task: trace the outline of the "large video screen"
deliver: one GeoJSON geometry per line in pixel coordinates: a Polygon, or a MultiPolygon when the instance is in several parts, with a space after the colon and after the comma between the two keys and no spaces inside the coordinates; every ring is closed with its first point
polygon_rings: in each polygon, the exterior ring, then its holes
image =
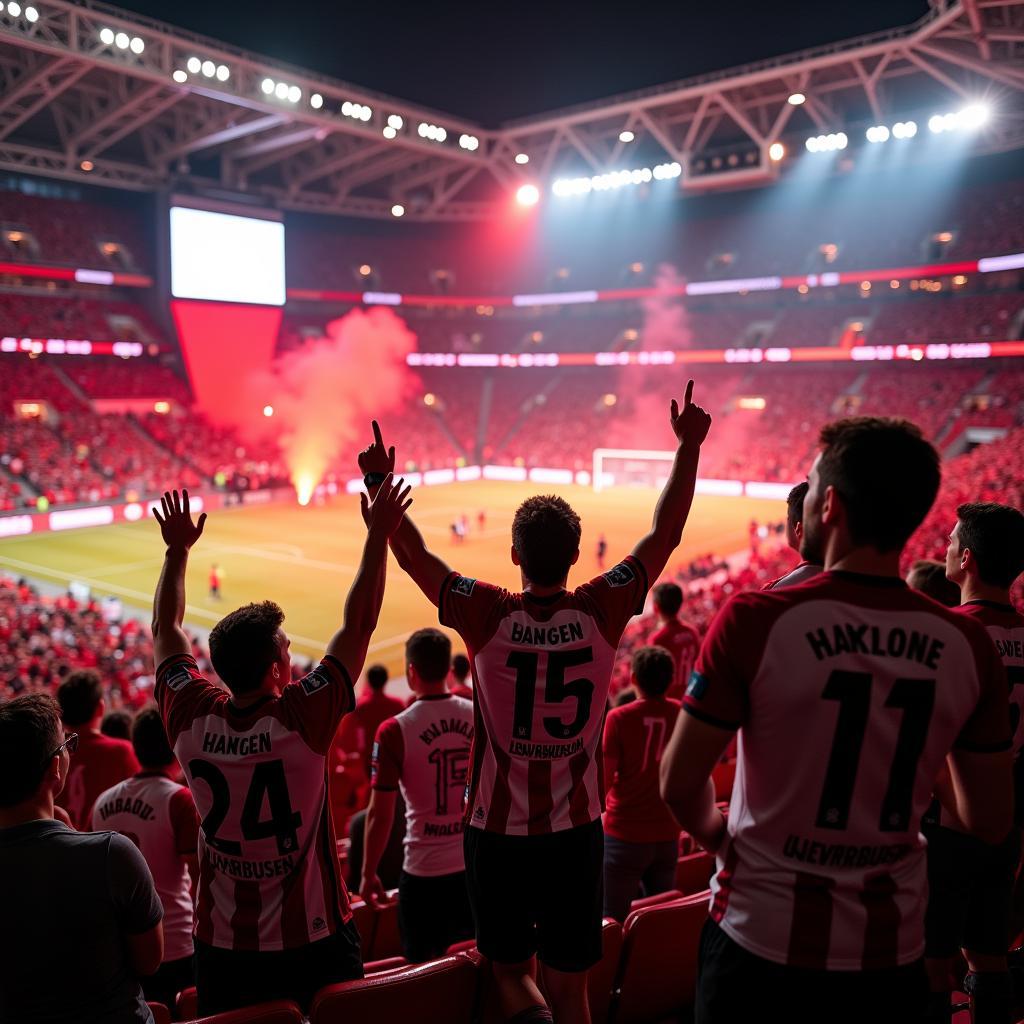
{"type": "Polygon", "coordinates": [[[176,298],[281,306],[285,301],[285,266],[284,225],[278,222],[175,206],[170,211],[171,291],[176,298]]]}

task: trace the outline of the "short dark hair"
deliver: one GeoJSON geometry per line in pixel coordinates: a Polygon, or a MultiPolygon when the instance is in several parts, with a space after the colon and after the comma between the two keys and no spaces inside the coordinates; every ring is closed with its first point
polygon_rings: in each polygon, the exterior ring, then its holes
{"type": "Polygon", "coordinates": [[[933,503],[939,487],[941,476],[938,453],[916,425],[906,420],[883,417],[854,417],[827,424],[820,432],[820,442],[823,448],[818,466],[821,495],[829,485],[834,488],[844,504],[851,540],[857,546],[872,546],[882,553],[901,549],[924,519],[933,503]]]}
{"type": "Polygon", "coordinates": [[[160,713],[154,706],[140,711],[136,717],[132,727],[131,740],[136,757],[140,765],[146,767],[164,767],[174,762],[175,756],[170,744],[160,713]]]}
{"type": "Polygon", "coordinates": [[[961,601],[960,588],[947,578],[945,564],[934,560],[922,559],[914,562],[906,580],[911,587],[947,607],[957,607],[961,601]]]}
{"type": "Polygon", "coordinates": [[[970,549],[977,564],[980,581],[991,586],[1008,588],[1024,570],[1024,514],[1014,507],[991,502],[962,504],[956,509],[959,523],[958,536],[961,549],[970,549]]]}
{"type": "Polygon", "coordinates": [[[102,734],[110,737],[122,739],[130,739],[132,724],[132,716],[124,710],[114,710],[109,712],[103,717],[100,730],[102,734]]]}
{"type": "Polygon", "coordinates": [[[680,610],[683,600],[683,594],[681,589],[676,583],[664,582],[656,585],[653,589],[653,600],[656,609],[667,616],[674,617],[680,610]]]}
{"type": "Polygon", "coordinates": [[[405,651],[406,663],[414,667],[422,680],[431,683],[437,683],[445,680],[451,667],[451,642],[447,635],[434,628],[423,628],[412,633],[406,642],[405,651]]]}
{"type": "Polygon", "coordinates": [[[61,712],[57,701],[49,694],[36,693],[15,698],[0,705],[0,808],[12,807],[31,797],[38,789],[49,765],[49,754],[62,743],[61,712]]]}
{"type": "Polygon", "coordinates": [[[644,696],[656,697],[664,694],[675,678],[675,663],[669,651],[661,646],[644,646],[635,651],[632,657],[631,670],[636,679],[636,685],[644,696]]]}
{"type": "Polygon", "coordinates": [[[374,690],[382,690],[388,681],[389,676],[387,668],[381,664],[374,664],[367,668],[366,673],[366,679],[369,686],[374,690]]]}
{"type": "Polygon", "coordinates": [[[529,498],[520,505],[515,514],[512,527],[512,542],[525,576],[530,582],[543,586],[555,586],[565,579],[579,549],[581,529],[579,516],[563,498],[552,495],[537,495],[529,498]]]}
{"type": "Polygon", "coordinates": [[[787,495],[787,526],[791,532],[803,521],[803,507],[804,499],[809,489],[808,481],[802,481],[794,486],[787,495]]]}
{"type": "Polygon", "coordinates": [[[103,689],[99,673],[91,669],[84,669],[71,672],[58,688],[57,695],[62,721],[70,729],[87,724],[92,720],[103,697],[103,689]]]}
{"type": "Polygon", "coordinates": [[[269,600],[243,606],[230,613],[218,622],[210,632],[209,641],[210,655],[215,671],[233,693],[240,694],[258,690],[270,666],[280,655],[276,634],[284,620],[284,611],[275,603],[269,600]]]}
{"type": "Polygon", "coordinates": [[[457,653],[452,660],[452,673],[458,680],[462,681],[469,675],[471,668],[470,662],[466,654],[462,653],[457,653]]]}

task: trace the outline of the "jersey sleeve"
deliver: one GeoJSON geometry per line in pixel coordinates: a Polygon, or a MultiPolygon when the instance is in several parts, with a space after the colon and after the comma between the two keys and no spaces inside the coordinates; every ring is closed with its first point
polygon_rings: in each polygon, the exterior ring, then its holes
{"type": "Polygon", "coordinates": [[[197,851],[200,820],[191,791],[183,786],[172,794],[169,804],[169,811],[175,843],[175,852],[182,856],[196,855],[197,851]]]}
{"type": "Polygon", "coordinates": [[[496,614],[504,604],[507,592],[501,588],[453,572],[445,579],[440,592],[438,604],[438,617],[441,624],[456,630],[472,651],[480,648],[493,635],[496,614]]]}
{"type": "Polygon", "coordinates": [[[577,590],[577,594],[585,597],[593,607],[595,617],[605,637],[612,645],[616,645],[629,620],[634,616],[642,613],[649,585],[646,569],[637,557],[631,555],[608,571],[584,584],[577,590]]]}
{"type": "Polygon", "coordinates": [[[391,791],[397,790],[400,782],[404,757],[404,743],[400,726],[395,718],[389,718],[379,727],[373,744],[371,762],[371,785],[374,790],[391,791]]]}
{"type": "Polygon", "coordinates": [[[281,696],[282,703],[288,712],[293,728],[301,734],[316,752],[325,755],[329,752],[342,717],[354,708],[355,701],[353,684],[341,660],[327,654],[317,667],[300,680],[284,686],[281,696]]]}
{"type": "Polygon", "coordinates": [[[156,674],[155,696],[167,733],[170,746],[174,747],[179,735],[190,728],[192,721],[206,712],[223,691],[203,677],[194,658],[190,655],[183,654],[170,656],[158,667],[156,674]]]}
{"type": "Polygon", "coordinates": [[[108,885],[116,917],[123,930],[129,934],[140,934],[154,928],[163,918],[163,908],[155,888],[149,868],[139,849],[127,838],[116,833],[110,835],[107,863],[108,873],[108,885]]]}
{"type": "Polygon", "coordinates": [[[978,703],[957,739],[955,748],[974,753],[998,753],[1012,748],[1012,734],[1010,724],[1009,687],[1004,666],[991,639],[982,626],[971,636],[975,663],[981,685],[978,703]]]}
{"type": "Polygon", "coordinates": [[[752,669],[740,658],[740,652],[750,645],[750,637],[760,635],[755,633],[744,634],[743,619],[745,607],[741,602],[742,595],[731,599],[713,620],[698,654],[696,665],[691,675],[683,701],[684,710],[698,719],[718,728],[736,731],[745,717],[752,669]]]}

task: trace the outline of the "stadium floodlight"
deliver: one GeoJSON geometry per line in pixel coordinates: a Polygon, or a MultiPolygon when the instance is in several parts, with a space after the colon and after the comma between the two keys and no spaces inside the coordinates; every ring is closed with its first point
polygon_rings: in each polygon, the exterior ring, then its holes
{"type": "Polygon", "coordinates": [[[867,129],[866,134],[867,141],[873,143],[885,143],[890,137],[890,131],[888,127],[883,125],[876,125],[867,129]]]}
{"type": "Polygon", "coordinates": [[[288,100],[292,103],[296,103],[301,99],[302,93],[301,89],[297,85],[293,85],[289,88],[288,95],[288,100]]]}
{"type": "Polygon", "coordinates": [[[310,98],[310,105],[315,109],[321,109],[324,101],[322,95],[318,93],[313,93],[310,98]]]}
{"type": "Polygon", "coordinates": [[[180,69],[176,69],[172,75],[174,81],[180,84],[187,82],[188,76],[184,70],[180,69]]]}
{"type": "Polygon", "coordinates": [[[632,131],[627,129],[620,132],[618,138],[621,143],[630,143],[634,141],[636,135],[632,131]]]}
{"type": "Polygon", "coordinates": [[[768,152],[769,157],[771,161],[776,162],[781,161],[784,157],[786,152],[785,147],[781,142],[775,142],[770,145],[768,152]]]}
{"type": "Polygon", "coordinates": [[[805,147],[809,153],[830,152],[846,149],[849,139],[843,131],[809,138],[805,142],[805,147]]]}
{"type": "Polygon", "coordinates": [[[399,114],[392,114],[388,116],[387,122],[388,126],[396,131],[400,130],[404,125],[404,120],[399,114]]]}
{"type": "Polygon", "coordinates": [[[479,141],[477,137],[466,134],[461,134],[459,140],[459,144],[461,148],[471,151],[475,151],[479,145],[479,141]]]}
{"type": "Polygon", "coordinates": [[[536,205],[540,197],[539,191],[536,185],[532,184],[525,184],[520,186],[516,193],[516,199],[518,204],[525,207],[536,205]]]}
{"type": "Polygon", "coordinates": [[[401,204],[396,203],[392,206],[391,211],[392,215],[397,218],[404,216],[405,212],[405,207],[401,204]]]}
{"type": "Polygon", "coordinates": [[[528,154],[520,152],[516,154],[515,158],[515,163],[519,165],[523,165],[528,164],[530,159],[528,154]]]}
{"type": "MultiPolygon", "coordinates": [[[[186,66],[189,72],[193,74],[197,74],[200,72],[202,64],[201,60],[197,57],[190,57],[187,62],[186,66]]],[[[268,91],[265,87],[264,92],[268,91]]]]}
{"type": "Polygon", "coordinates": [[[806,100],[805,94],[799,92],[795,92],[790,94],[787,100],[788,103],[793,106],[798,106],[804,104],[806,100]]]}
{"type": "Polygon", "coordinates": [[[217,66],[216,75],[217,80],[223,82],[227,81],[230,76],[230,69],[225,65],[221,64],[217,66]]]}
{"type": "Polygon", "coordinates": [[[982,104],[972,104],[962,109],[959,113],[959,121],[962,126],[968,128],[976,128],[980,127],[986,123],[990,116],[990,109],[986,106],[982,104]]]}
{"type": "Polygon", "coordinates": [[[204,77],[213,78],[216,73],[216,66],[212,60],[206,60],[202,63],[201,70],[204,77]]]}
{"type": "Polygon", "coordinates": [[[100,40],[105,45],[111,45],[114,41],[115,35],[112,29],[106,27],[100,30],[100,40]]]}
{"type": "Polygon", "coordinates": [[[21,7],[17,0],[12,0],[8,4],[8,13],[13,17],[19,17],[21,14],[21,7]]]}
{"type": "Polygon", "coordinates": [[[397,132],[395,128],[390,125],[388,125],[383,128],[383,133],[384,137],[390,140],[396,138],[397,132]]]}
{"type": "MultiPolygon", "coordinates": [[[[39,13],[37,9],[32,6],[25,7],[25,17],[28,22],[33,23],[37,22],[39,18],[39,13]]],[[[140,53],[141,51],[135,51],[140,53]]]]}
{"type": "MultiPolygon", "coordinates": [[[[130,39],[130,47],[131,52],[137,55],[143,53],[145,46],[144,40],[137,36],[130,39]]],[[[27,16],[28,11],[27,9],[26,14],[27,16]]]]}
{"type": "Polygon", "coordinates": [[[916,122],[912,121],[898,122],[892,127],[892,134],[895,139],[902,139],[913,138],[917,133],[918,128],[916,122]]]}
{"type": "Polygon", "coordinates": [[[263,413],[264,417],[271,418],[274,414],[274,410],[273,406],[268,404],[263,407],[263,413]]]}
{"type": "Polygon", "coordinates": [[[261,89],[264,94],[269,95],[275,92],[275,84],[273,80],[269,78],[263,78],[261,85],[261,89]]]}
{"type": "MultiPolygon", "coordinates": [[[[130,38],[126,32],[118,32],[115,36],[115,43],[116,47],[123,50],[128,48],[130,45],[130,38]]],[[[14,13],[14,8],[19,5],[11,3],[8,8],[11,13],[14,13]]]]}
{"type": "Polygon", "coordinates": [[[287,83],[281,82],[276,84],[274,91],[275,96],[279,99],[284,100],[288,98],[289,90],[287,83]]]}

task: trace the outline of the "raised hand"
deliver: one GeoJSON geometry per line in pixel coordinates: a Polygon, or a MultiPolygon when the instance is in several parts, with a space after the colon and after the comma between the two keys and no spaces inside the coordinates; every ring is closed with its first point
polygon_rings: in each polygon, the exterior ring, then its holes
{"type": "Polygon", "coordinates": [[[365,491],[360,493],[361,513],[369,531],[380,531],[389,538],[397,529],[413,500],[409,497],[411,486],[405,486],[402,477],[396,483],[390,471],[371,502],[365,491]]]}
{"type": "Polygon", "coordinates": [[[163,514],[153,509],[154,516],[159,524],[164,542],[168,547],[186,551],[192,547],[202,534],[207,516],[205,512],[200,515],[196,524],[192,521],[188,491],[183,489],[180,496],[178,490],[171,492],[165,492],[161,500],[163,514]]]}
{"type": "Polygon", "coordinates": [[[682,411],[674,398],[671,402],[670,414],[672,429],[680,444],[699,446],[706,438],[712,421],[711,416],[700,406],[692,403],[694,382],[691,378],[686,385],[682,411]]]}
{"type": "Polygon", "coordinates": [[[359,453],[358,460],[359,467],[364,476],[372,473],[377,474],[384,474],[393,473],[395,466],[395,446],[386,449],[378,422],[373,419],[372,424],[374,439],[369,446],[359,453]]]}

